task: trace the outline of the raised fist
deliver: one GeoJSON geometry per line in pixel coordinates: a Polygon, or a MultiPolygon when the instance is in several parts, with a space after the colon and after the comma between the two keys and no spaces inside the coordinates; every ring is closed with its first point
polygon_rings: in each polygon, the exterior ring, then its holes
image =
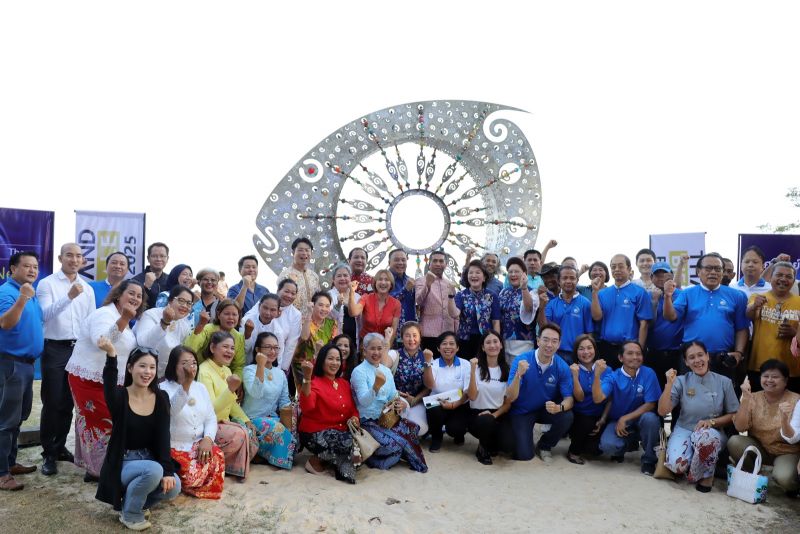
{"type": "Polygon", "coordinates": [[[116,352],[115,348],[113,344],[109,339],[104,336],[100,336],[97,342],[98,348],[104,351],[107,355],[112,357],[116,357],[116,352]]]}
{"type": "Polygon", "coordinates": [[[746,377],[741,385],[741,389],[743,396],[748,396],[752,393],[749,377],[746,377]]]}
{"type": "Polygon", "coordinates": [[[591,284],[593,292],[594,291],[599,291],[603,288],[604,284],[603,277],[599,276],[598,276],[593,279],[592,280],[591,284]]]}
{"type": "Polygon", "coordinates": [[[436,279],[437,278],[435,274],[429,271],[425,276],[425,281],[427,286],[430,286],[436,279]]]}
{"type": "Polygon", "coordinates": [[[578,374],[580,370],[580,366],[576,363],[574,363],[570,365],[570,369],[572,373],[577,374],[578,374]]]}
{"type": "Polygon", "coordinates": [[[174,308],[168,305],[163,310],[162,320],[166,323],[170,323],[177,318],[177,314],[174,308]]]}
{"type": "Polygon", "coordinates": [[[424,349],[423,351],[423,355],[426,362],[427,363],[431,363],[433,360],[433,352],[429,349],[424,349]]]}
{"type": "Polygon", "coordinates": [[[30,283],[26,283],[20,286],[20,295],[27,297],[29,299],[34,297],[35,293],[35,291],[33,287],[30,283]]]}
{"type": "Polygon", "coordinates": [[[268,360],[266,355],[258,351],[255,357],[255,362],[257,366],[261,366],[261,367],[265,366],[268,360]]]}
{"type": "Polygon", "coordinates": [[[68,297],[71,301],[82,294],[84,289],[81,283],[75,283],[71,285],[71,286],[68,292],[68,297]]]}
{"type": "Polygon", "coordinates": [[[753,301],[753,305],[755,308],[759,308],[766,304],[767,300],[765,296],[760,294],[756,294],[753,301]]]}
{"type": "Polygon", "coordinates": [[[226,380],[228,388],[231,392],[235,394],[242,382],[241,378],[235,374],[231,374],[233,375],[228,376],[226,380]]]}
{"type": "Polygon", "coordinates": [[[350,282],[350,287],[351,291],[356,292],[358,288],[359,282],[355,280],[354,280],[350,282]]]}
{"type": "Polygon", "coordinates": [[[666,379],[668,383],[674,382],[677,376],[677,374],[676,370],[672,368],[665,372],[666,379]]]}
{"type": "Polygon", "coordinates": [[[558,244],[557,240],[553,239],[550,239],[547,244],[548,248],[552,248],[557,246],[558,244]]]}
{"type": "Polygon", "coordinates": [[[252,320],[248,319],[245,324],[244,333],[244,335],[245,339],[249,339],[251,336],[255,327],[254,323],[252,320]]]}
{"type": "Polygon", "coordinates": [[[148,289],[150,289],[155,282],[156,280],[156,276],[155,274],[151,272],[146,272],[145,275],[144,282],[144,286],[148,289]]]}
{"type": "Polygon", "coordinates": [[[410,278],[409,278],[405,285],[405,289],[410,292],[414,290],[415,284],[415,283],[414,279],[410,278]]]}
{"type": "Polygon", "coordinates": [[[124,303],[121,307],[121,316],[125,318],[127,322],[135,318],[137,313],[137,309],[129,303],[124,303]]]}
{"type": "Polygon", "coordinates": [[[478,363],[479,363],[477,358],[471,358],[470,361],[471,368],[474,370],[478,365],[478,363]]]}
{"type": "Polygon", "coordinates": [[[521,377],[525,375],[529,368],[529,363],[525,360],[523,360],[518,364],[517,375],[521,377]]]}
{"type": "Polygon", "coordinates": [[[375,378],[374,387],[379,390],[386,382],[386,377],[379,369],[375,369],[375,378]]]}
{"type": "Polygon", "coordinates": [[[664,285],[664,292],[665,296],[673,297],[676,287],[674,280],[667,280],[664,285]]]}
{"type": "Polygon", "coordinates": [[[794,404],[789,402],[781,402],[778,407],[781,414],[784,418],[788,420],[791,416],[794,409],[794,404]]]}
{"type": "Polygon", "coordinates": [[[601,375],[606,371],[607,367],[607,362],[603,359],[598,359],[595,363],[595,373],[597,376],[601,375]]]}
{"type": "Polygon", "coordinates": [[[209,323],[211,319],[210,314],[206,311],[202,311],[200,314],[198,321],[198,326],[202,328],[203,327],[209,323]]]}
{"type": "Polygon", "coordinates": [[[304,380],[305,383],[311,380],[313,368],[313,363],[308,360],[301,362],[301,368],[304,380]]]}

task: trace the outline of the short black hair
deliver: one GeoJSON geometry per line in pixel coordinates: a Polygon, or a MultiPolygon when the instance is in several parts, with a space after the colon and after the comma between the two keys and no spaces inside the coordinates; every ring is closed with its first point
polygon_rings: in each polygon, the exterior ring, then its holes
{"type": "Polygon", "coordinates": [[[709,252],[701,255],[696,264],[696,272],[699,273],[703,266],[705,259],[710,257],[719,259],[724,268],[724,259],[719,253],[715,252],[709,252]]]}
{"type": "Polygon", "coordinates": [[[279,283],[277,287],[277,291],[283,290],[281,289],[288,284],[295,285],[296,289],[297,287],[297,282],[290,278],[283,278],[279,283]]]}
{"type": "Polygon", "coordinates": [[[538,256],[541,261],[542,257],[542,256],[541,252],[535,249],[529,249],[525,251],[523,255],[523,259],[526,259],[529,255],[534,254],[538,256]]]}
{"type": "Polygon", "coordinates": [[[544,330],[548,329],[552,330],[558,333],[560,339],[562,335],[562,331],[561,328],[557,323],[551,322],[547,322],[546,324],[540,327],[539,332],[539,336],[544,330]]]}
{"type": "Polygon", "coordinates": [[[527,268],[523,260],[516,256],[512,256],[507,260],[505,268],[507,272],[511,265],[517,265],[522,269],[524,273],[527,273],[527,268]]]}
{"type": "Polygon", "coordinates": [[[271,300],[269,299],[275,300],[280,306],[280,297],[276,294],[271,293],[267,293],[261,297],[259,301],[258,306],[259,306],[266,300],[271,300]]]}
{"type": "Polygon", "coordinates": [[[624,258],[627,267],[631,269],[632,265],[630,258],[625,254],[619,253],[618,254],[614,254],[611,259],[613,260],[613,258],[619,256],[624,258]]]}
{"type": "Polygon", "coordinates": [[[291,246],[291,250],[294,252],[296,248],[299,244],[304,243],[308,245],[311,248],[312,252],[314,248],[312,243],[308,237],[299,237],[292,242],[291,246]]]}
{"type": "Polygon", "coordinates": [[[788,366],[782,361],[773,358],[766,361],[762,364],[759,370],[759,373],[762,374],[767,371],[772,370],[776,370],[780,372],[787,381],[790,375],[788,366]]]}
{"type": "MultiPolygon", "coordinates": [[[[255,357],[259,350],[260,345],[262,340],[268,337],[272,337],[279,343],[278,337],[273,333],[268,331],[263,331],[258,334],[253,346],[252,353],[253,359],[253,363],[255,363],[255,357]]],[[[279,353],[275,363],[279,363],[280,357],[279,353]]]]}
{"type": "Polygon", "coordinates": [[[388,255],[388,259],[391,260],[392,256],[396,253],[401,252],[408,256],[407,252],[404,249],[396,248],[390,251],[388,255]]]}
{"type": "Polygon", "coordinates": [[[437,249],[439,250],[432,251],[429,255],[429,260],[433,258],[434,255],[441,255],[445,257],[445,259],[447,258],[447,254],[441,249],[437,249]]]}
{"type": "Polygon", "coordinates": [[[565,270],[569,270],[574,272],[576,276],[577,279],[578,275],[578,271],[577,268],[576,268],[571,265],[561,265],[558,270],[558,278],[560,281],[561,277],[561,273],[565,271],[565,270]]]}
{"type": "Polygon", "coordinates": [[[656,254],[652,249],[646,248],[642,248],[644,249],[641,249],[637,252],[635,258],[637,262],[640,256],[645,254],[650,255],[653,259],[655,262],[657,259],[656,254]]]}
{"type": "Polygon", "coordinates": [[[129,260],[127,255],[121,251],[116,251],[111,253],[107,256],[105,261],[106,265],[110,262],[111,257],[115,255],[120,255],[125,258],[126,262],[126,266],[130,264],[130,260],[129,260]]]}
{"type": "Polygon", "coordinates": [[[360,247],[356,247],[352,249],[351,249],[349,253],[348,254],[348,260],[350,260],[351,259],[354,252],[360,250],[364,253],[367,260],[369,259],[369,257],[368,253],[364,248],[360,247]]]}
{"type": "Polygon", "coordinates": [[[469,270],[474,267],[479,269],[483,273],[484,279],[482,286],[483,289],[485,289],[491,277],[484,266],[481,260],[475,259],[476,260],[471,260],[469,264],[464,268],[460,282],[463,286],[469,288],[468,274],[469,270]]]}
{"type": "Polygon", "coordinates": [[[765,252],[759,246],[755,245],[751,245],[744,249],[742,253],[742,258],[748,252],[754,252],[761,259],[762,263],[766,260],[765,252]]]}
{"type": "MultiPolygon", "coordinates": [[[[188,346],[182,345],[178,345],[171,350],[168,359],[164,373],[164,378],[169,381],[177,382],[178,379],[177,374],[177,366],[180,356],[184,353],[190,353],[194,358],[196,363],[198,363],[196,352],[188,346]]],[[[195,376],[195,381],[197,378],[197,373],[195,376]]]]}
{"type": "Polygon", "coordinates": [[[186,287],[179,284],[177,284],[171,288],[168,298],[168,302],[172,302],[177,296],[184,292],[188,293],[193,299],[193,294],[191,290],[186,287]]]}
{"type": "Polygon", "coordinates": [[[15,253],[10,257],[9,264],[11,266],[17,266],[19,263],[22,257],[26,256],[33,257],[39,262],[39,257],[37,253],[33,251],[21,251],[15,253]]]}
{"type": "Polygon", "coordinates": [[[257,266],[258,264],[258,260],[255,255],[248,255],[241,257],[238,261],[238,268],[239,272],[243,268],[244,262],[248,260],[252,260],[256,262],[257,266]]]}
{"type": "Polygon", "coordinates": [[[458,339],[457,335],[454,331],[450,331],[448,330],[443,332],[437,337],[436,346],[439,347],[444,340],[449,337],[453,337],[456,342],[456,345],[458,345],[458,339]]]}
{"type": "Polygon", "coordinates": [[[622,342],[623,343],[619,346],[618,353],[618,357],[622,357],[625,351],[625,347],[630,344],[635,344],[640,350],[644,356],[644,350],[641,344],[636,340],[630,339],[622,342]]]}
{"type": "Polygon", "coordinates": [[[328,343],[320,349],[316,356],[312,373],[313,376],[321,377],[325,375],[324,368],[325,361],[327,354],[330,350],[334,350],[339,354],[340,360],[340,366],[335,376],[340,377],[343,371],[341,363],[342,363],[342,357],[340,349],[334,343],[328,343]]]}
{"type": "Polygon", "coordinates": [[[686,353],[692,346],[696,346],[700,347],[703,351],[707,353],[707,348],[704,342],[698,339],[687,341],[681,345],[681,352],[685,361],[686,357],[686,353]]]}
{"type": "Polygon", "coordinates": [[[150,244],[147,249],[147,256],[149,257],[151,254],[153,248],[156,247],[161,247],[165,248],[167,255],[169,255],[169,248],[165,243],[161,242],[155,242],[151,244],[150,244]]]}
{"type": "Polygon", "coordinates": [[[204,354],[205,359],[213,359],[213,355],[211,351],[211,346],[216,345],[229,339],[235,341],[235,339],[231,333],[223,330],[218,330],[212,334],[209,342],[205,349],[204,354]]]}
{"type": "Polygon", "coordinates": [[[316,302],[320,297],[324,297],[328,299],[329,303],[332,303],[332,298],[330,294],[326,291],[320,290],[321,291],[316,291],[312,296],[311,301],[312,303],[316,303],[316,302]]]}
{"type": "Polygon", "coordinates": [[[605,274],[605,278],[604,282],[607,283],[610,281],[610,274],[608,266],[603,262],[601,261],[594,261],[590,266],[589,272],[591,276],[591,271],[594,267],[598,266],[602,268],[605,274]]]}

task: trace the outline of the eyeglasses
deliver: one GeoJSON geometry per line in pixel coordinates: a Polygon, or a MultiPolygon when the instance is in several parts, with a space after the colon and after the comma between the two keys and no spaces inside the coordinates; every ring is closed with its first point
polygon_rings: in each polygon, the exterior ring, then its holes
{"type": "Polygon", "coordinates": [[[266,351],[277,351],[279,350],[279,346],[275,345],[263,345],[265,346],[260,346],[259,349],[266,351]]]}
{"type": "Polygon", "coordinates": [[[177,297],[173,299],[178,303],[178,304],[186,306],[190,306],[192,305],[192,301],[185,299],[181,297],[177,297]]]}
{"type": "Polygon", "coordinates": [[[707,272],[714,272],[719,273],[723,272],[723,268],[719,266],[702,266],[701,269],[707,272]]]}
{"type": "Polygon", "coordinates": [[[201,283],[216,284],[218,283],[218,279],[210,278],[204,278],[200,280],[201,283]]]}

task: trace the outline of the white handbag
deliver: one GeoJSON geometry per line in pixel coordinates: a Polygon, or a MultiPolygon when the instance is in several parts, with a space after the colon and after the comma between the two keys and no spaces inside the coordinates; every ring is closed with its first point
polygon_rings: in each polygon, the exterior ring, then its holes
{"type": "Polygon", "coordinates": [[[754,446],[748,446],[744,451],[736,466],[730,465],[727,466],[728,486],[727,494],[732,497],[739,499],[752,504],[766,502],[767,492],[768,477],[763,475],[759,475],[762,462],[761,452],[754,446]],[[749,451],[756,455],[753,473],[747,472],[742,469],[743,463],[749,451]]]}

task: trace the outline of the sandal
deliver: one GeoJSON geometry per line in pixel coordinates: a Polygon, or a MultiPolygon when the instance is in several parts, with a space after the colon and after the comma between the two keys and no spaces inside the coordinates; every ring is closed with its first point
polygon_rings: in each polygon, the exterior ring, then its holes
{"type": "Polygon", "coordinates": [[[307,472],[313,475],[322,475],[326,474],[324,469],[321,471],[317,471],[312,465],[310,461],[311,460],[307,460],[304,467],[307,472]]]}
{"type": "Polygon", "coordinates": [[[568,461],[573,464],[580,465],[584,465],[585,461],[579,456],[568,453],[567,456],[568,461]]]}

